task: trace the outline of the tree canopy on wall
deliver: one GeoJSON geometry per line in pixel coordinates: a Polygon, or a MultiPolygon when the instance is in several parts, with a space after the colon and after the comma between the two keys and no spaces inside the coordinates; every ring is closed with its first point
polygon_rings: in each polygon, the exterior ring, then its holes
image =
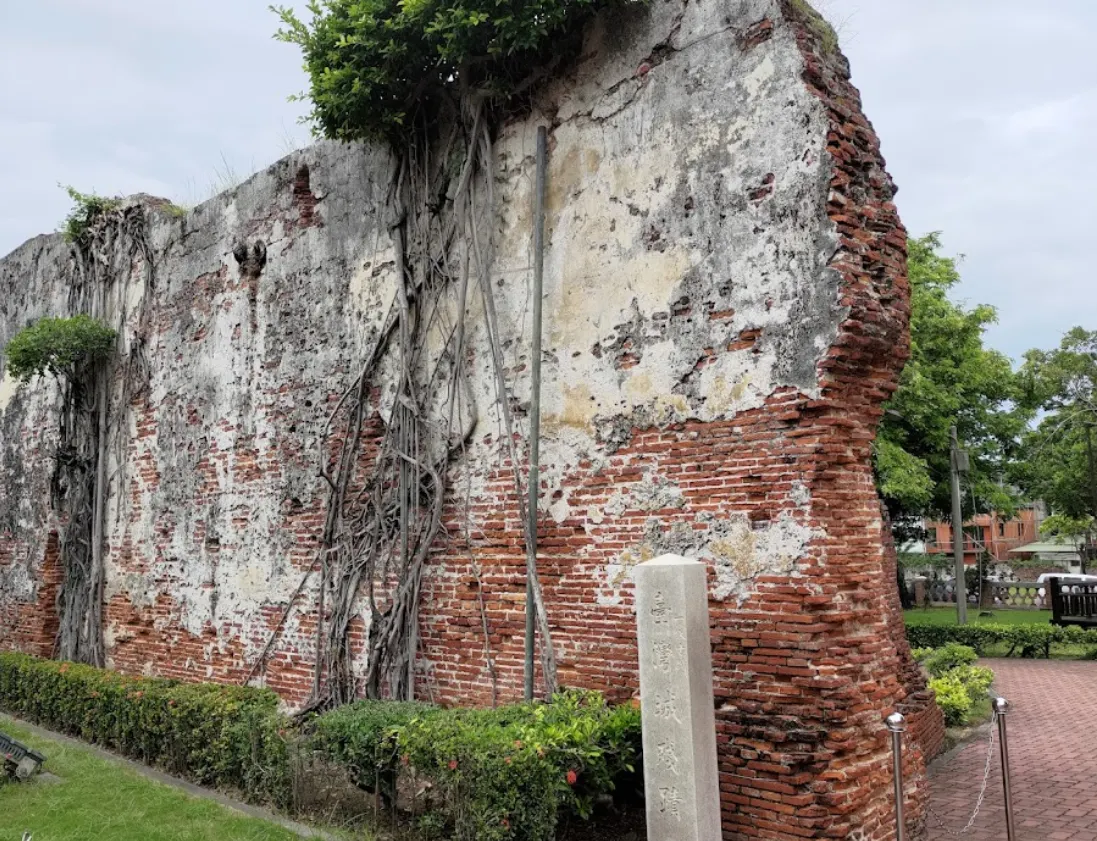
{"type": "Polygon", "coordinates": [[[69,317],[46,317],[38,320],[15,335],[4,349],[7,360],[7,372],[16,379],[27,380],[36,375],[50,374],[73,379],[81,368],[91,365],[107,357],[112,351],[117,333],[99,320],[85,314],[69,317]]]}
{"type": "Polygon", "coordinates": [[[524,88],[560,58],[560,37],[575,32],[575,25],[613,0],[550,0],[531,4],[522,0],[313,0],[308,7],[313,19],[306,23],[289,8],[275,8],[284,25],[277,37],[301,48],[310,80],[311,119],[322,136],[344,140],[387,140],[402,143],[419,116],[470,95],[483,99],[502,99],[524,88]]]}

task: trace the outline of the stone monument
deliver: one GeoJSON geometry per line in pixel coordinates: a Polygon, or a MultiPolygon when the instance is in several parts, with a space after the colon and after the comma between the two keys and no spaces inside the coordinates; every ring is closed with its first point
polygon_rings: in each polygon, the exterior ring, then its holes
{"type": "Polygon", "coordinates": [[[665,555],[637,566],[635,573],[646,803],[648,838],[660,841],[720,841],[721,829],[706,568],[702,562],[674,555],[665,555]]]}

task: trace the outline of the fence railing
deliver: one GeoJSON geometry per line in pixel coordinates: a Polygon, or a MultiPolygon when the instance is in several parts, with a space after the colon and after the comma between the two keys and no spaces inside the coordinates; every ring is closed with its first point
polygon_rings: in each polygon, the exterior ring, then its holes
{"type": "MultiPolygon", "coordinates": [[[[995,741],[997,741],[1003,794],[1006,829],[1006,841],[1016,841],[1016,830],[1013,806],[1006,720],[1011,707],[1006,699],[992,694],[992,720],[989,729],[989,740],[981,788],[977,796],[972,813],[965,827],[958,829],[949,828],[929,806],[926,811],[936,822],[941,830],[953,837],[962,837],[972,828],[984,803],[990,780],[995,741]]],[[[897,712],[888,716],[885,723],[892,739],[895,835],[896,841],[905,841],[907,829],[905,814],[906,793],[904,789],[902,750],[903,737],[907,729],[906,718],[897,712]]]]}
{"type": "MultiPolygon", "coordinates": [[[[931,539],[926,542],[926,552],[931,554],[940,553],[950,554],[955,550],[952,541],[938,541],[935,539],[931,539]]],[[[981,553],[987,550],[987,545],[984,541],[972,538],[965,538],[963,542],[963,550],[965,554],[970,553],[981,553]]]]}
{"type": "MultiPolygon", "coordinates": [[[[985,582],[981,604],[987,608],[1046,610],[1050,603],[1046,586],[1035,582],[985,582]]],[[[925,582],[925,591],[931,603],[942,604],[956,604],[956,590],[953,580],[925,582]]],[[[969,594],[969,601],[976,601],[974,594],[969,594]]]]}
{"type": "Polygon", "coordinates": [[[1048,602],[1047,590],[1045,586],[1034,582],[987,582],[991,588],[992,604],[996,607],[1028,609],[1046,609],[1048,602]]]}
{"type": "Polygon", "coordinates": [[[953,581],[949,581],[934,580],[925,583],[925,591],[929,601],[933,603],[955,604],[956,600],[955,586],[953,581]]]}

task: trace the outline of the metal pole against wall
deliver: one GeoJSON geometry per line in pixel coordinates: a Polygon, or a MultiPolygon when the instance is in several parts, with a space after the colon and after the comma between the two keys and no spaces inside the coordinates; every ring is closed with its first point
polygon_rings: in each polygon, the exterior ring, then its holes
{"type": "Polygon", "coordinates": [[[1007,699],[1000,697],[995,697],[993,703],[999,730],[999,744],[1007,833],[1007,841],[1016,841],[1010,781],[1010,775],[1007,736],[1006,717],[1009,710],[1009,705],[1007,699]]]}
{"type": "Polygon", "coordinates": [[[905,825],[902,764],[902,735],[906,729],[905,717],[899,713],[895,713],[886,718],[886,725],[891,734],[892,741],[896,837],[896,841],[905,841],[905,825]]]}
{"type": "Polygon", "coordinates": [[[967,623],[966,604],[966,590],[964,568],[963,535],[963,519],[960,492],[960,473],[966,472],[968,464],[966,452],[960,450],[958,443],[957,430],[954,425],[950,430],[950,471],[952,502],[952,519],[955,585],[958,623],[962,625],[967,623]]]}
{"type": "Polygon", "coordinates": [[[533,316],[532,320],[530,457],[528,489],[528,529],[526,591],[524,692],[525,700],[533,700],[534,684],[535,612],[533,583],[537,556],[537,521],[539,498],[539,459],[542,338],[543,253],[545,183],[546,179],[547,135],[545,127],[541,125],[537,130],[536,151],[536,179],[534,196],[533,241],[533,316]]]}

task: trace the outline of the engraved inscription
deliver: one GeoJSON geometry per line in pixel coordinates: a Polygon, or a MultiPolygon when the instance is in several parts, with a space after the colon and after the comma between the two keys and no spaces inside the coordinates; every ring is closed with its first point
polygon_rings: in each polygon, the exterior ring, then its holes
{"type": "Polygon", "coordinates": [[[653,665],[659,671],[665,674],[669,674],[671,670],[673,657],[673,645],[668,642],[657,642],[654,644],[653,657],[653,665]]]}
{"type": "Polygon", "coordinates": [[[659,808],[660,812],[673,816],[677,820],[681,821],[681,810],[682,800],[681,795],[677,787],[662,787],[659,789],[660,795],[660,804],[659,808]]]}
{"type": "Polygon", "coordinates": [[[659,718],[672,720],[680,724],[681,720],[679,715],[680,707],[679,698],[677,689],[672,687],[656,692],[654,707],[654,714],[659,718]]]}
{"type": "Polygon", "coordinates": [[[665,629],[669,624],[671,617],[665,594],[662,590],[657,590],[654,596],[653,603],[650,611],[652,618],[653,624],[658,627],[665,629]]]}
{"type": "Polygon", "coordinates": [[[677,776],[679,772],[679,764],[680,762],[675,743],[668,738],[664,738],[657,745],[656,749],[657,759],[662,768],[677,776]]]}
{"type": "Polygon", "coordinates": [[[654,668],[665,675],[670,675],[676,666],[680,667],[684,661],[685,655],[684,643],[675,643],[668,641],[655,641],[653,648],[653,662],[654,668]]]}

